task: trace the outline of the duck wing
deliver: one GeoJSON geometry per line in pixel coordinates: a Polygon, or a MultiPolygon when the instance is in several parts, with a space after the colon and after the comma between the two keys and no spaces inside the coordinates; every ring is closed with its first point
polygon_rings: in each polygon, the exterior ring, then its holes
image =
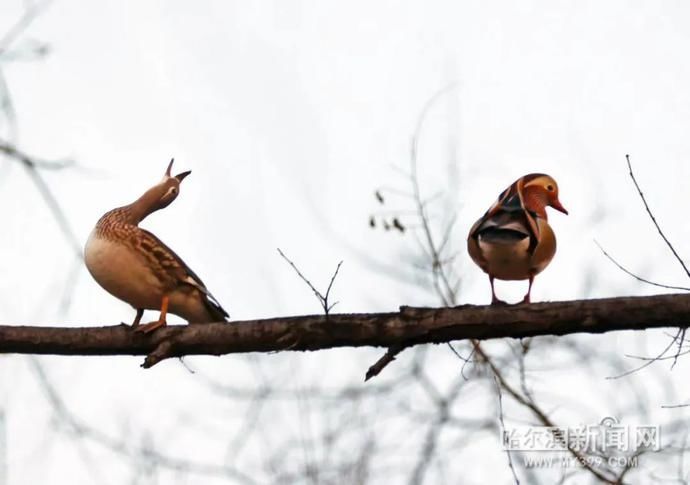
{"type": "Polygon", "coordinates": [[[470,231],[470,237],[477,238],[480,232],[490,228],[496,237],[516,238],[518,234],[510,231],[524,232],[531,237],[530,246],[530,252],[534,249],[541,239],[540,229],[536,219],[536,214],[526,209],[523,196],[524,180],[521,178],[502,192],[497,199],[482,217],[475,224],[470,231]],[[503,227],[507,231],[499,231],[503,227]]]}
{"type": "Polygon", "coordinates": [[[476,241],[480,238],[485,242],[499,244],[513,244],[529,237],[529,244],[528,251],[532,253],[540,241],[540,230],[534,215],[517,205],[509,205],[490,209],[482,218],[480,218],[470,230],[470,238],[476,241]]]}
{"type": "Polygon", "coordinates": [[[157,274],[163,273],[167,276],[169,281],[175,286],[182,285],[187,285],[199,290],[204,297],[204,302],[212,313],[224,319],[229,317],[228,313],[224,310],[218,301],[210,292],[200,277],[170,248],[152,233],[144,229],[140,229],[140,237],[136,238],[138,246],[142,253],[147,255],[157,274]]]}

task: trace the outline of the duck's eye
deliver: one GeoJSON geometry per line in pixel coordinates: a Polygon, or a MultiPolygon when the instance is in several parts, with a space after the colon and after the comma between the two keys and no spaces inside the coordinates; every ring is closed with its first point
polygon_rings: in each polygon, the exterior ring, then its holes
{"type": "Polygon", "coordinates": [[[554,190],[554,186],[552,185],[547,185],[546,189],[548,190],[546,191],[552,192],[554,190]]]}

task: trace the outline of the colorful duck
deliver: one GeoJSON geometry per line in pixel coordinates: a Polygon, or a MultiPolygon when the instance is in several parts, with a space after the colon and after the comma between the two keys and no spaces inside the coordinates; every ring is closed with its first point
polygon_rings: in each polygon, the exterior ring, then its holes
{"type": "Polygon", "coordinates": [[[545,269],[555,255],[556,249],[556,238],[547,221],[546,207],[549,206],[568,215],[558,198],[558,187],[554,179],[546,174],[535,173],[523,176],[502,192],[488,211],[471,227],[467,241],[469,254],[473,260],[489,277],[492,293],[492,304],[505,304],[495,294],[494,279],[507,280],[529,280],[529,289],[521,302],[529,304],[532,285],[535,276],[545,269]]]}

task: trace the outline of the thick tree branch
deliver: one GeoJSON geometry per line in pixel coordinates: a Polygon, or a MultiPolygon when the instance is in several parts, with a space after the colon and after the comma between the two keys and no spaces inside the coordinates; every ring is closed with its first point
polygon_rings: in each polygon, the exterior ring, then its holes
{"type": "Polygon", "coordinates": [[[686,327],[690,321],[690,295],[676,294],[543,303],[503,307],[465,305],[453,308],[421,308],[401,307],[400,312],[371,314],[334,314],[327,318],[323,315],[276,318],[263,320],[184,326],[172,326],[161,329],[148,336],[133,332],[127,325],[81,328],[22,326],[0,326],[0,353],[76,355],[147,355],[143,367],[151,367],[165,358],[205,354],[212,355],[289,350],[314,350],[342,347],[414,345],[428,343],[440,343],[466,339],[516,338],[541,335],[560,335],[583,332],[590,333],[664,327],[686,327]]]}

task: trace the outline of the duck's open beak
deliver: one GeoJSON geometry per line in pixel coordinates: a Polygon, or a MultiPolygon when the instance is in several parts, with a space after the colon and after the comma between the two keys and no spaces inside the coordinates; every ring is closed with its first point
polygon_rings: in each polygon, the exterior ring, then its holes
{"type": "MultiPolygon", "coordinates": [[[[191,174],[191,171],[186,171],[179,174],[174,177],[175,178],[180,182],[190,174],[191,174]]],[[[165,175],[167,177],[172,177],[171,172],[174,161],[174,157],[170,162],[167,168],[165,175]]]]}
{"type": "Polygon", "coordinates": [[[179,183],[180,182],[192,172],[190,171],[185,171],[175,176],[179,183]]]}

